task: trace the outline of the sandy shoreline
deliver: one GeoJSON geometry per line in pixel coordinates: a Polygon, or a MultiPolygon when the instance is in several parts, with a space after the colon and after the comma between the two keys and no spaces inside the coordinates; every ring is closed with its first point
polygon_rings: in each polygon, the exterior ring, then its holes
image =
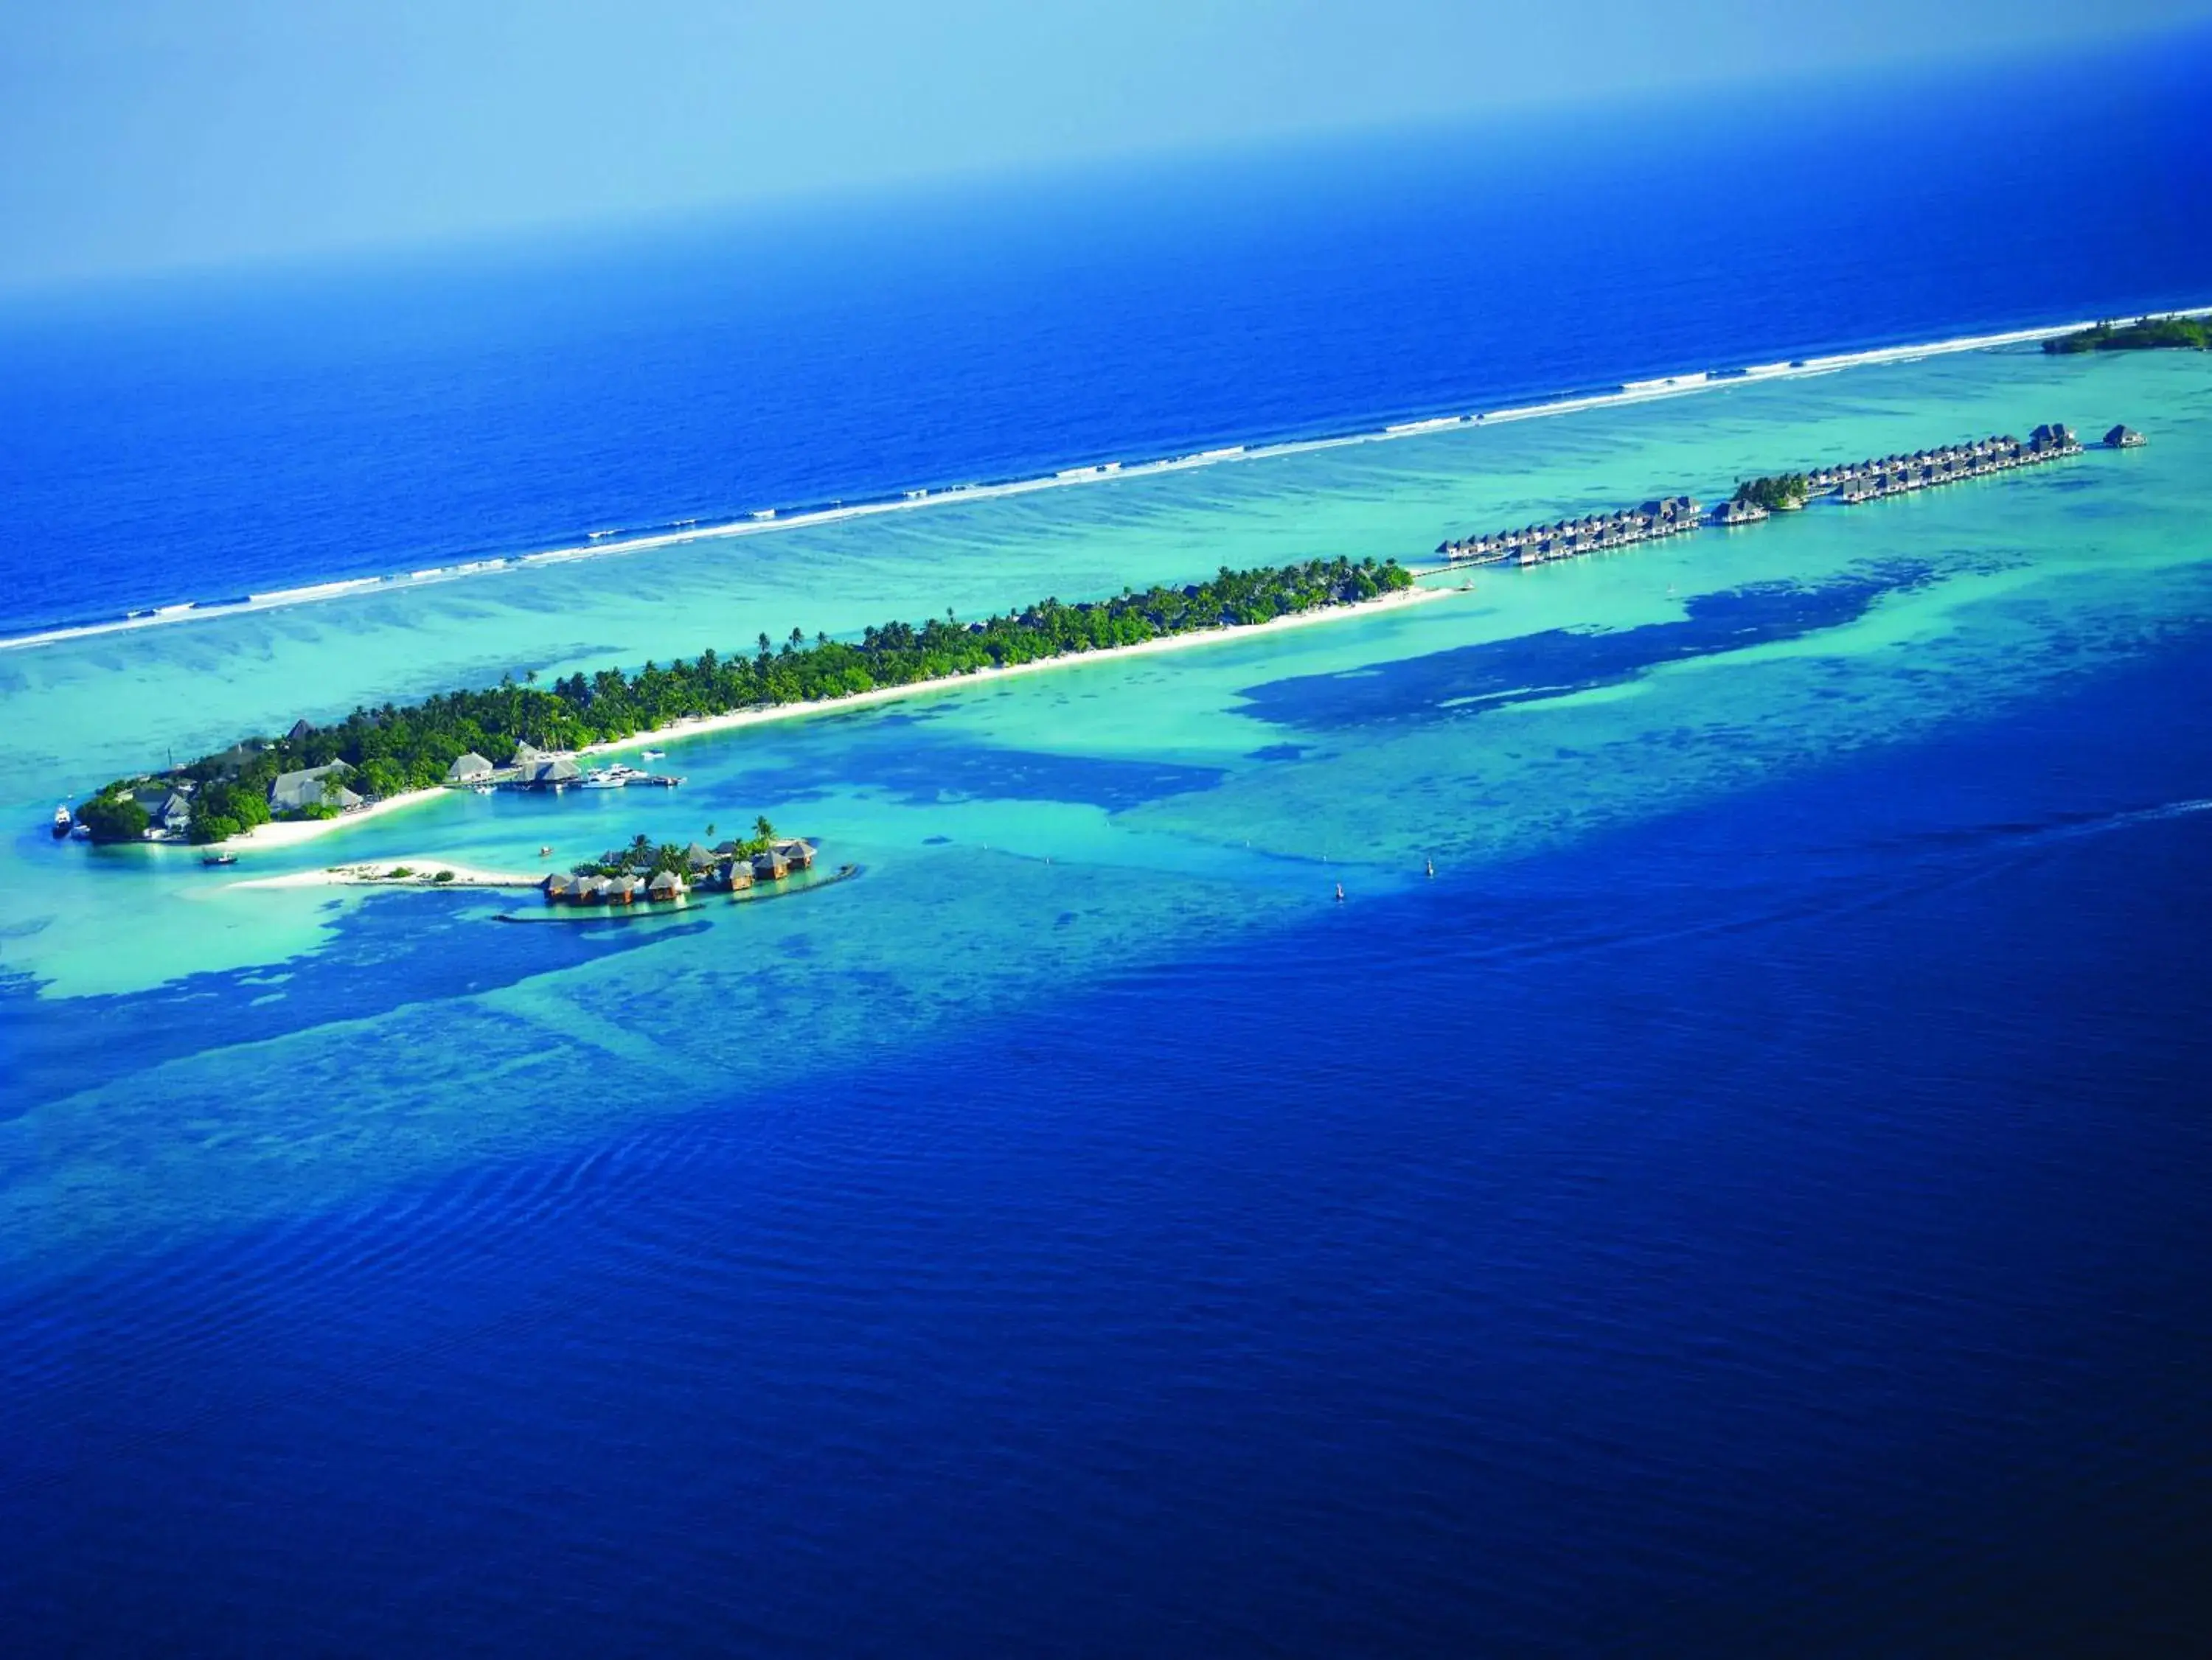
{"type": "Polygon", "coordinates": [[[255,827],[241,835],[216,845],[234,851],[246,848],[261,850],[287,847],[312,840],[337,827],[356,826],[422,803],[444,797],[452,792],[441,786],[392,796],[338,817],[321,820],[275,821],[255,827]]]}
{"type": "MultiPolygon", "coordinates": [[[[608,535],[556,548],[470,560],[448,566],[319,582],[225,601],[166,605],[123,617],[0,638],[0,651],[118,632],[254,612],[366,593],[412,589],[430,584],[698,542],[769,533],[960,502],[975,502],[1078,485],[1147,477],[1231,462],[1303,454],[1448,431],[1652,401],[1742,385],[1830,373],[1844,369],[2036,342],[2093,326],[2086,320],[1766,364],[1684,372],[1623,385],[1616,389],[1486,411],[1408,420],[1374,430],[1272,443],[1232,445],[1167,458],[1071,467],[1049,475],[997,483],[961,485],[910,492],[902,497],[788,512],[766,508],[739,520],[676,527],[638,536],[608,535]]],[[[2212,317],[2212,306],[2152,313],[2162,317],[2212,317]]]]}
{"type": "Polygon", "coordinates": [[[1364,616],[1452,597],[1465,589],[1415,587],[1353,604],[1338,605],[1279,616],[1264,623],[1181,633],[1100,651],[1071,653],[1031,662],[851,694],[829,700],[753,707],[711,717],[694,718],[629,738],[595,744],[578,752],[579,755],[609,753],[648,744],[699,736],[783,720],[848,712],[917,695],[992,685],[1012,677],[1054,669],[1153,655],[1206,644],[1255,638],[1277,632],[1355,616],[1364,616]]]}
{"type": "MultiPolygon", "coordinates": [[[[716,716],[690,718],[622,739],[597,743],[575,752],[580,758],[778,722],[850,712],[912,697],[994,684],[1009,678],[1048,669],[1158,654],[1212,643],[1253,639],[1291,629],[1403,609],[1452,597],[1468,590],[1462,586],[1405,589],[1367,601],[1290,614],[1258,624],[1200,630],[1094,651],[1071,653],[1027,663],[822,700],[747,708],[716,716]]],[[[401,793],[337,818],[268,822],[219,845],[231,850],[265,850],[295,846],[329,833],[458,793],[444,786],[401,793]]],[[[282,877],[233,886],[314,885],[282,877]]],[[[381,869],[406,861],[384,861],[381,869]]],[[[310,880],[323,873],[303,873],[310,880]]]]}
{"type": "Polygon", "coordinates": [[[516,890],[537,888],[551,870],[535,875],[488,871],[445,859],[406,856],[266,877],[244,879],[222,885],[225,889],[278,889],[342,886],[516,890]],[[395,879],[389,873],[404,868],[412,874],[395,879]],[[435,881],[437,875],[450,872],[450,881],[435,881]]]}

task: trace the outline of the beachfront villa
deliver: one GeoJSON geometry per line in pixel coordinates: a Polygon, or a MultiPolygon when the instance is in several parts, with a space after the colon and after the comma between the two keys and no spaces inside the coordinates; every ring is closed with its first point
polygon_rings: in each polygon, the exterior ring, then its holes
{"type": "Polygon", "coordinates": [[[455,760],[447,769],[444,780],[449,785],[468,785],[490,779],[496,770],[489,760],[473,751],[469,751],[455,760]]]}
{"type": "Polygon", "coordinates": [[[342,760],[322,766],[279,774],[269,788],[269,804],[273,814],[297,812],[324,806],[333,807],[344,813],[364,805],[364,798],[340,782],[353,769],[342,760]]]}

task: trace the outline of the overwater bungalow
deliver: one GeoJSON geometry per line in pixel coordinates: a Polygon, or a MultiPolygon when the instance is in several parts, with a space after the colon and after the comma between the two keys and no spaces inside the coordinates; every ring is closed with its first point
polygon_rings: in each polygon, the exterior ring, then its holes
{"type": "Polygon", "coordinates": [[[686,883],[672,871],[663,870],[654,875],[647,885],[646,896],[649,900],[658,902],[672,902],[682,900],[688,891],[686,883]]]}
{"type": "Polygon", "coordinates": [[[542,755],[524,769],[521,781],[526,787],[557,789],[580,781],[583,770],[568,755],[542,755]]]}
{"type": "Polygon", "coordinates": [[[754,855],[751,861],[751,871],[756,881],[779,881],[786,879],[790,872],[788,860],[777,850],[772,848],[754,855]]]}
{"type": "Polygon", "coordinates": [[[629,905],[636,902],[645,885],[636,875],[625,875],[608,880],[605,893],[605,902],[611,906],[629,905]]]}
{"type": "Polygon", "coordinates": [[[795,839],[780,845],[778,850],[791,868],[801,869],[810,869],[816,859],[816,850],[804,839],[795,839]]]}
{"type": "Polygon", "coordinates": [[[2102,442],[2106,447],[2113,449],[2130,449],[2142,446],[2147,441],[2141,433],[2123,424],[2115,426],[2105,434],[2102,442]]]}
{"type": "Polygon", "coordinates": [[[578,891],[583,880],[555,872],[546,877],[541,886],[548,904],[573,902],[578,897],[578,891]]]}
{"type": "Polygon", "coordinates": [[[684,857],[687,868],[695,873],[711,870],[718,862],[716,853],[696,840],[684,848],[684,857]]]}
{"type": "Polygon", "coordinates": [[[457,758],[447,769],[444,781],[449,785],[465,785],[481,780],[488,780],[495,770],[489,760],[472,750],[457,758]]]}

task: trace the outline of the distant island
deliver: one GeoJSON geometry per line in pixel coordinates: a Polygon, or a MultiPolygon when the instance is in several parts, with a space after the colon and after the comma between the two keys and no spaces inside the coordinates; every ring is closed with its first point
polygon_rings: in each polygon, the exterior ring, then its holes
{"type": "Polygon", "coordinates": [[[2144,317],[2124,325],[2105,320],[2075,333],[2045,340],[2043,351],[2056,354],[2073,354],[2089,352],[2172,348],[2212,349],[2212,320],[2191,316],[2144,317]]]}
{"type": "Polygon", "coordinates": [[[703,720],[740,718],[739,712],[820,704],[967,676],[1370,603],[1413,589],[1413,575],[1394,560],[1338,559],[1237,571],[1224,567],[1211,580],[1176,588],[1158,585],[1101,601],[1065,605],[1054,598],[963,626],[954,615],[867,627],[857,642],[794,630],[779,647],[763,632],[753,653],[725,657],[710,649],[692,661],[574,675],[540,688],[535,670],[487,690],[453,692],[410,706],[356,709],[342,722],[322,728],[301,719],[283,737],[252,737],[171,770],[111,781],[74,812],[57,811],[55,831],[105,843],[158,840],[220,843],[276,821],[321,821],[451,786],[472,786],[494,771],[483,755],[515,752],[544,766],[545,755],[606,746],[703,720]]]}

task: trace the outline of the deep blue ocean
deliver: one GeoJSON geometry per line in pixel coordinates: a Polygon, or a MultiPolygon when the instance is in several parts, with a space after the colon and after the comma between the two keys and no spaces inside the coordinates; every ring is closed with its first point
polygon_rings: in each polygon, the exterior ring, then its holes
{"type": "Polygon", "coordinates": [[[21,297],[0,307],[0,632],[569,543],[596,531],[631,531],[1264,439],[1334,433],[1668,374],[2212,300],[2212,163],[2202,130],[2212,39],[2200,34],[2112,58],[1758,89],[993,186],[981,185],[537,244],[21,297]]]}
{"type": "MultiPolygon", "coordinates": [[[[2190,612],[2125,672],[1501,868],[1340,909],[1259,949],[1197,949],[1013,1013],[982,1009],[925,1047],[867,1048],[804,1087],[21,1288],[0,1284],[0,1652],[12,1654],[1364,1655],[2199,1653],[2212,1610],[2212,614],[2190,612]]],[[[1545,118],[517,247],[15,299],[0,320],[0,630],[801,504],[1376,423],[1669,373],[2212,300],[2212,39],[2112,59],[1715,97],[1585,118],[1545,118]]],[[[287,1021],[481,995],[549,965],[526,928],[471,947],[380,895],[295,969],[287,1021]]],[[[100,1073],[113,1046],[187,1045],[193,1008],[254,1041],[252,987],[210,984],[8,1012],[18,1065],[100,1073]]],[[[1377,674],[1346,730],[1445,693],[1377,674]]],[[[1266,718],[1322,730],[1290,678],[1249,694],[1266,718]]]]}

